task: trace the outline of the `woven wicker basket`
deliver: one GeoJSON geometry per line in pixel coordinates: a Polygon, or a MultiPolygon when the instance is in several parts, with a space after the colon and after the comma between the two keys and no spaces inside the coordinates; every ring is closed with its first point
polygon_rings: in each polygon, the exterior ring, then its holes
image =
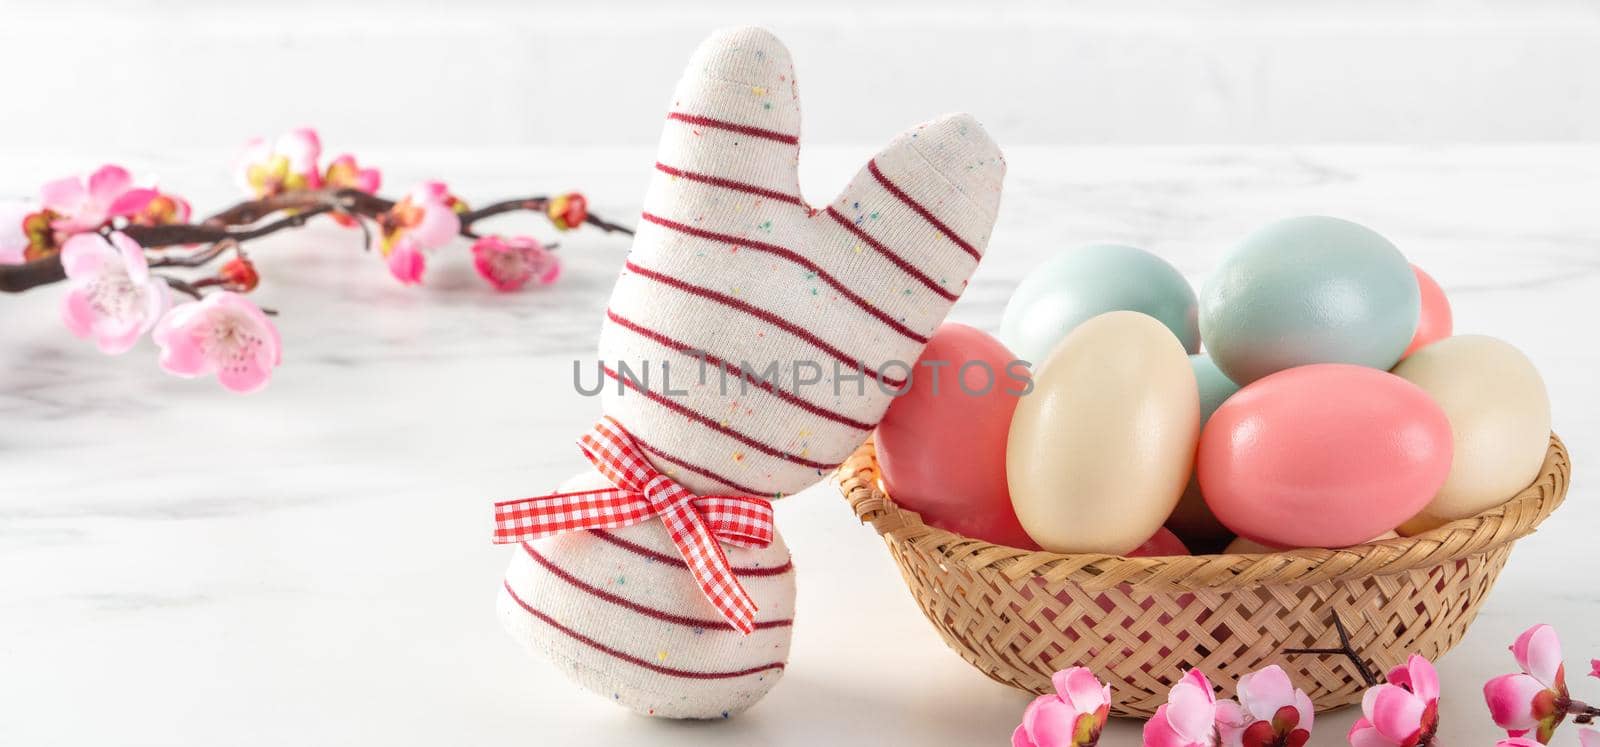
{"type": "Polygon", "coordinates": [[[1538,479],[1504,505],[1419,535],[1336,550],[1305,549],[1268,554],[1139,558],[1026,551],[967,538],[924,524],[917,513],[898,507],[879,487],[874,446],[869,442],[841,466],[834,479],[861,520],[870,523],[884,539],[916,601],[950,647],[991,679],[1035,694],[1051,691],[1050,673],[1072,665],[1087,666],[1113,687],[1113,714],[1148,717],[1165,699],[1173,679],[1187,668],[1200,667],[1230,695],[1236,676],[1275,662],[1283,666],[1322,711],[1359,702],[1364,686],[1355,667],[1341,656],[1283,655],[1283,649],[1338,647],[1331,619],[1336,611],[1348,628],[1354,648],[1383,672],[1413,651],[1433,660],[1460,641],[1508,557],[1513,542],[1531,531],[1563,501],[1570,474],[1568,454],[1554,435],[1538,479]]]}

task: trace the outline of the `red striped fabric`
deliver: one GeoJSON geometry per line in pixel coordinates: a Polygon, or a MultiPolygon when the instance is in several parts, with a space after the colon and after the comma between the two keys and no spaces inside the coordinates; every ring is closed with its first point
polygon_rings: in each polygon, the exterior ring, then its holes
{"type": "Polygon", "coordinates": [[[693,125],[734,132],[745,135],[784,143],[792,145],[798,145],[799,141],[797,136],[768,129],[741,124],[683,112],[669,112],[666,118],[693,125]]]}
{"type": "Polygon", "coordinates": [[[936,217],[931,212],[902,190],[884,175],[874,160],[868,163],[868,170],[884,188],[919,215],[931,225],[950,239],[976,260],[981,259],[981,253],[936,217]]]}
{"type": "MultiPolygon", "coordinates": [[[[736,631],[732,625],[723,620],[701,619],[684,616],[647,606],[587,583],[563,569],[527,543],[522,543],[522,547],[531,559],[553,576],[569,585],[594,597],[645,616],[661,621],[698,629],[736,631]]],[[[792,618],[754,622],[754,629],[759,630],[792,626],[792,618]]]]}
{"type": "Polygon", "coordinates": [[[772,495],[771,491],[760,490],[742,485],[716,472],[689,462],[655,446],[636,435],[634,435],[635,444],[642,450],[664,461],[672,463],[685,470],[702,476],[747,495],[760,496],[772,495]]]}
{"type": "Polygon", "coordinates": [[[801,327],[770,312],[716,291],[710,290],[641,266],[629,260],[625,264],[625,269],[642,277],[742,312],[773,325],[803,340],[854,370],[862,372],[897,390],[905,388],[906,379],[880,375],[877,370],[835,348],[801,327]]]}
{"type": "Polygon", "coordinates": [[[874,425],[833,412],[773,385],[769,381],[753,375],[749,371],[712,354],[681,342],[626,318],[608,308],[607,315],[609,320],[634,333],[678,352],[686,354],[693,353],[710,365],[734,375],[781,399],[814,415],[863,431],[871,431],[874,425]]]}
{"type": "Polygon", "coordinates": [[[707,184],[718,187],[760,196],[798,206],[805,207],[805,203],[799,196],[785,193],[722,177],[682,170],[657,162],[655,166],[657,170],[674,177],[707,184]]]}
{"type": "Polygon", "coordinates": [[[625,387],[638,393],[655,403],[692,421],[730,437],[760,452],[782,460],[824,471],[833,469],[838,464],[815,461],[799,455],[789,453],[723,424],[717,420],[642,386],[629,377],[622,377],[607,365],[602,364],[602,369],[607,376],[619,382],[625,387]]]}
{"type": "MultiPolygon", "coordinates": [[[[632,542],[603,529],[590,530],[590,534],[596,538],[650,560],[687,569],[687,564],[681,559],[632,542]]],[[[779,566],[768,567],[752,566],[736,567],[732,569],[736,576],[745,577],[762,577],[779,576],[793,570],[792,559],[779,566]]]]}
{"type": "Polygon", "coordinates": [[[848,288],[845,284],[814,263],[794,251],[777,245],[696,228],[645,212],[641,216],[644,220],[674,231],[699,238],[731,244],[781,257],[812,272],[859,308],[899,334],[920,344],[926,344],[929,338],[910,329],[848,288]]]}
{"type": "Polygon", "coordinates": [[[535,608],[520,597],[511,586],[509,581],[504,581],[503,586],[509,597],[526,612],[557,631],[590,648],[624,662],[667,676],[689,679],[706,680],[738,678],[771,670],[783,670],[785,662],[772,662],[740,670],[707,672],[686,670],[668,667],[631,655],[606,645],[558,622],[551,616],[535,608]]]}
{"type": "Polygon", "coordinates": [[[958,295],[949,291],[937,282],[924,274],[911,263],[870,235],[833,207],[829,206],[825,210],[833,219],[864,243],[878,252],[897,267],[943,298],[952,302],[957,301],[958,295]]]}

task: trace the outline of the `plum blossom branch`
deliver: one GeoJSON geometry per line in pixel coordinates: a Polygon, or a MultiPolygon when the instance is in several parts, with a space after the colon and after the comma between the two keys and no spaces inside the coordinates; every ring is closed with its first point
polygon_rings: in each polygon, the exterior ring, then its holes
{"type": "Polygon", "coordinates": [[[249,392],[264,387],[281,358],[281,343],[268,311],[244,297],[257,289],[261,278],[245,244],[322,219],[360,230],[364,249],[382,258],[391,276],[405,285],[420,284],[430,253],[443,249],[459,236],[473,240],[470,257],[476,270],[495,290],[508,291],[555,282],[561,271],[555,245],[529,236],[504,236],[480,230],[482,222],[513,212],[541,212],[558,232],[587,227],[631,235],[633,230],[590,213],[584,196],[576,192],[505,199],[472,208],[437,180],[419,184],[396,199],[380,195],[381,174],[346,153],[323,164],[320,140],[315,131],[301,128],[271,141],[251,141],[234,175],[249,198],[192,223],[189,202],[152,186],[136,186],[129,171],[111,164],[88,175],[55,180],[42,186],[39,202],[14,218],[0,216],[0,292],[15,293],[47,285],[65,284],[61,317],[72,334],[91,340],[106,354],[125,354],[147,335],[160,349],[160,368],[183,378],[213,374],[230,391],[249,392]]]}

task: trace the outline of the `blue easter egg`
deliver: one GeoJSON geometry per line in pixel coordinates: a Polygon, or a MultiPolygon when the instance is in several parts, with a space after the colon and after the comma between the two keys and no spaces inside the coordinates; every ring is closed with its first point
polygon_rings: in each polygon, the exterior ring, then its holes
{"type": "Polygon", "coordinates": [[[1397,362],[1413,337],[1420,315],[1420,294],[1415,276],[1403,254],[1382,235],[1353,222],[1324,216],[1305,216],[1278,221],[1252,233],[1227,256],[1205,285],[1200,299],[1200,329],[1215,364],[1230,379],[1242,386],[1279,370],[1316,363],[1346,363],[1387,370],[1397,362]]]}
{"type": "Polygon", "coordinates": [[[1017,287],[1005,309],[999,336],[1002,342],[1021,359],[1038,365],[1044,361],[1059,341],[1082,322],[1109,311],[1136,311],[1156,318],[1176,336],[1189,354],[1199,350],[1198,308],[1195,293],[1178,270],[1158,256],[1134,247],[1114,244],[1093,244],[1058,254],[1030,273],[1017,287]]]}

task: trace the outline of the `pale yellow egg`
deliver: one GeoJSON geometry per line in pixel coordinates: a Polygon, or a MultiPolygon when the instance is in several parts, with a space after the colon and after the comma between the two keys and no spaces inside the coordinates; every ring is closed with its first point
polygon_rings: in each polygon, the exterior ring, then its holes
{"type": "Polygon", "coordinates": [[[1018,404],[1007,440],[1007,475],[1013,504],[1022,527],[1041,546],[1051,551],[1126,554],[1151,537],[1173,511],[1188,481],[1199,431],[1199,400],[1196,380],[1183,345],[1160,321],[1138,312],[1115,311],[1094,317],[1074,328],[1035,371],[1033,391],[1018,404]]]}
{"type": "Polygon", "coordinates": [[[1450,421],[1454,445],[1453,462],[1445,483],[1421,513],[1401,526],[1401,534],[1413,535],[1455,520],[1470,517],[1504,502],[1532,483],[1542,467],[1551,431],[1550,405],[1544,382],[1532,363],[1516,348],[1500,339],[1479,335],[1463,335],[1444,339],[1417,350],[1399,363],[1392,372],[1419,386],[1437,401],[1450,421]]]}

